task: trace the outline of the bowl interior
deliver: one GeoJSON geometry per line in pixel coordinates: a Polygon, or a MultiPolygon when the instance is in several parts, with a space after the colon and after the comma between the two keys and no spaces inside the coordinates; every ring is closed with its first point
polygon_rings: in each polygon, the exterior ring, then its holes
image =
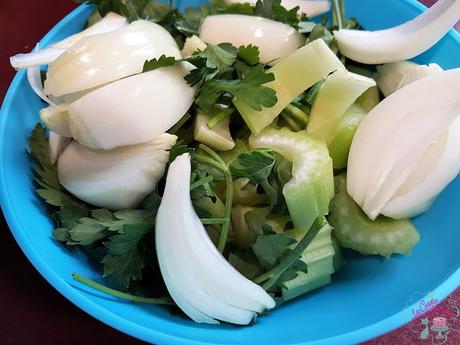
{"type": "MultiPolygon", "coordinates": [[[[411,319],[410,305],[414,293],[425,294],[431,290],[437,299],[442,299],[460,283],[460,257],[458,253],[460,218],[458,211],[460,190],[460,177],[453,181],[434,204],[430,211],[413,220],[421,235],[421,240],[410,256],[396,256],[390,259],[362,256],[345,251],[346,266],[334,276],[332,284],[287,304],[272,314],[259,318],[252,327],[214,326],[199,325],[170,312],[168,308],[127,303],[104,296],[72,282],[71,273],[75,271],[98,281],[99,273],[83,255],[70,253],[51,238],[52,225],[34,191],[30,166],[26,152],[26,139],[38,119],[38,110],[44,106],[28,85],[24,72],[19,72],[13,82],[3,105],[0,121],[0,162],[2,207],[13,234],[30,260],[46,279],[70,300],[95,317],[122,331],[151,342],[186,343],[258,343],[269,344],[292,343],[348,343],[361,341],[388,331],[411,319]]],[[[368,29],[378,29],[398,24],[417,15],[424,8],[414,1],[388,0],[379,2],[359,0],[347,0],[347,12],[353,15],[368,29]]],[[[460,40],[458,34],[451,32],[438,44],[415,60],[422,63],[436,62],[444,68],[460,67],[460,40]]],[[[63,38],[81,29],[92,8],[88,6],[81,6],[62,21],[42,40],[42,46],[63,38]]],[[[181,5],[197,5],[200,1],[186,1],[181,5]]]]}

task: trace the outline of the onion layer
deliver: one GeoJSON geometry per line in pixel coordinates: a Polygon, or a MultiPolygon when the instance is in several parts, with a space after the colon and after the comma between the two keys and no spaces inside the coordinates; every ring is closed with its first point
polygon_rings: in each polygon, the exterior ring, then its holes
{"type": "Polygon", "coordinates": [[[261,287],[248,280],[232,267],[218,251],[210,239],[205,229],[193,208],[190,197],[190,158],[188,154],[181,155],[170,165],[163,197],[156,219],[156,248],[161,271],[169,292],[180,308],[191,318],[196,322],[217,323],[216,319],[237,324],[247,324],[256,316],[255,312],[260,312],[274,307],[275,302],[261,287]]]}
{"type": "Polygon", "coordinates": [[[460,1],[456,0],[439,0],[430,8],[414,19],[403,24],[389,29],[376,31],[342,30],[333,32],[337,40],[341,53],[351,59],[362,63],[371,64],[387,63],[409,59],[418,55],[430,48],[440,40],[456,23],[460,18],[460,1]]]}
{"type": "Polygon", "coordinates": [[[212,15],[205,18],[200,29],[200,39],[209,44],[230,43],[237,47],[244,45],[254,45],[258,47],[260,52],[260,61],[263,63],[272,63],[281,58],[288,56],[296,51],[305,41],[304,37],[293,28],[285,24],[264,18],[246,15],[225,14],[221,15],[212,15]]]}
{"type": "Polygon", "coordinates": [[[94,205],[114,210],[135,207],[155,188],[157,182],[163,175],[169,156],[168,150],[175,144],[177,136],[164,133],[149,143],[124,147],[108,151],[92,150],[74,141],[68,145],[58,160],[58,169],[59,181],[68,191],[80,199],[94,205]]]}

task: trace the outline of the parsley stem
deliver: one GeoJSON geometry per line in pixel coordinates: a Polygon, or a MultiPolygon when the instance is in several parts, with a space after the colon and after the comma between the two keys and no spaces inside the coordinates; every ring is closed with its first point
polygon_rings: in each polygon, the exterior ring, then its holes
{"type": "Polygon", "coordinates": [[[341,7],[339,3],[339,0],[332,0],[333,8],[333,17],[336,21],[337,26],[338,30],[341,30],[343,27],[343,17],[342,17],[344,12],[343,10],[343,6],[341,7]]]}
{"type": "Polygon", "coordinates": [[[138,303],[161,304],[174,305],[173,301],[169,298],[151,298],[139,296],[134,295],[126,293],[113,289],[82,276],[76,273],[72,273],[73,279],[81,283],[94,289],[110,295],[118,298],[128,300],[132,302],[138,303]]]}
{"type": "Polygon", "coordinates": [[[233,107],[229,107],[221,111],[214,116],[208,121],[207,126],[210,129],[214,128],[214,127],[220,123],[228,117],[234,112],[234,108],[233,107]]]}
{"type": "MultiPolygon", "coordinates": [[[[224,218],[230,219],[231,215],[233,200],[233,178],[228,166],[216,152],[204,144],[200,144],[199,148],[206,152],[213,159],[200,155],[194,156],[205,163],[210,164],[216,167],[222,171],[224,175],[226,182],[226,190],[225,207],[224,218]]],[[[230,222],[227,222],[222,225],[221,233],[219,239],[218,245],[218,249],[221,253],[224,251],[225,247],[228,237],[229,232],[230,222]]]]}
{"type": "Polygon", "coordinates": [[[190,113],[187,112],[171,129],[169,129],[168,133],[173,134],[174,134],[188,121],[191,117],[190,113]]]}
{"type": "Polygon", "coordinates": [[[268,181],[266,178],[265,180],[261,181],[260,185],[268,196],[269,196],[270,201],[270,205],[273,207],[274,206],[278,203],[278,196],[277,192],[268,181]]]}
{"type": "Polygon", "coordinates": [[[318,217],[310,228],[306,233],[301,240],[287,256],[273,268],[269,271],[255,278],[254,282],[261,285],[265,290],[269,290],[278,280],[285,271],[294,264],[301,255],[314,239],[319,232],[325,224],[323,217],[318,217]]]}
{"type": "Polygon", "coordinates": [[[229,222],[229,219],[227,218],[200,218],[200,220],[202,223],[202,224],[206,225],[221,224],[225,224],[229,222]]]}
{"type": "Polygon", "coordinates": [[[297,132],[301,130],[302,130],[302,128],[291,115],[283,110],[280,115],[285,121],[288,126],[292,131],[297,132]]]}
{"type": "Polygon", "coordinates": [[[211,176],[207,176],[205,177],[200,179],[194,182],[190,185],[190,191],[191,191],[201,186],[211,182],[213,179],[213,177],[211,176]]]}
{"type": "Polygon", "coordinates": [[[309,116],[303,111],[299,108],[300,107],[295,106],[291,103],[292,104],[288,104],[288,105],[284,110],[297,120],[298,120],[301,122],[306,126],[307,125],[309,120],[309,116]]]}

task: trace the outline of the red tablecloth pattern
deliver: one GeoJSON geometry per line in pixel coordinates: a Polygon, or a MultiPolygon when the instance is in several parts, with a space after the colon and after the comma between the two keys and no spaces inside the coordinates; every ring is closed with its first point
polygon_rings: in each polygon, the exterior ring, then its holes
{"type": "MultiPolygon", "coordinates": [[[[121,333],[107,326],[87,315],[65,299],[44,280],[29,263],[13,239],[2,216],[1,222],[0,247],[0,345],[37,345],[44,344],[49,345],[112,344],[142,344],[142,342],[121,333]]],[[[0,0],[0,99],[2,99],[14,74],[13,70],[9,65],[8,57],[16,53],[30,50],[45,33],[68,12],[75,8],[76,4],[69,0],[61,0],[57,1],[47,0],[36,1],[0,0]]],[[[369,345],[420,344],[441,344],[443,340],[436,340],[432,331],[424,341],[420,336],[425,326],[417,319],[408,325],[365,343],[369,345]]],[[[431,313],[430,318],[446,316],[451,330],[443,344],[449,345],[460,344],[460,322],[456,313],[460,308],[460,290],[459,289],[431,313]]],[[[434,0],[423,1],[429,5],[435,2],[434,0]]]]}

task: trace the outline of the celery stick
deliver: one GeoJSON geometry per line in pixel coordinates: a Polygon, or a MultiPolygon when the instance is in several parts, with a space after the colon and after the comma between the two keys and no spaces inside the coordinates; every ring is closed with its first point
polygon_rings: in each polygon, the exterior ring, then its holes
{"type": "Polygon", "coordinates": [[[334,169],[340,169],[347,166],[348,155],[353,137],[361,121],[367,113],[365,109],[359,105],[353,104],[346,112],[336,129],[328,145],[329,153],[333,161],[333,165],[334,169]]]}
{"type": "Polygon", "coordinates": [[[241,115],[253,134],[257,135],[261,130],[271,124],[286,106],[292,102],[294,98],[323,78],[335,70],[344,70],[345,68],[336,56],[324,42],[323,40],[318,39],[297,50],[296,52],[284,59],[267,71],[274,74],[275,80],[264,85],[275,90],[277,95],[278,101],[272,108],[265,108],[260,111],[256,111],[244,102],[236,98],[233,102],[241,115]]]}
{"type": "Polygon", "coordinates": [[[250,148],[267,148],[276,151],[293,163],[292,179],[283,187],[283,192],[291,217],[296,228],[300,230],[308,230],[317,217],[328,214],[329,204],[334,194],[332,161],[328,153],[327,147],[322,141],[318,141],[307,136],[305,131],[300,131],[295,133],[285,128],[278,130],[271,128],[266,128],[257,136],[251,136],[249,140],[250,148]]]}
{"type": "Polygon", "coordinates": [[[376,86],[372,86],[374,87],[371,87],[366,91],[359,97],[358,98],[355,103],[361,106],[368,112],[374,108],[380,101],[380,97],[378,87],[376,86]]]}
{"type": "Polygon", "coordinates": [[[329,219],[330,224],[334,227],[334,234],[342,246],[353,249],[363,254],[379,254],[387,257],[395,253],[409,253],[419,240],[419,234],[409,220],[395,220],[382,216],[378,217],[375,221],[370,220],[348,194],[346,190],[346,180],[345,173],[336,177],[335,181],[337,192],[331,203],[329,219]]]}
{"type": "MultiPolygon", "coordinates": [[[[307,292],[327,284],[331,282],[331,274],[335,272],[334,263],[336,253],[331,236],[331,227],[327,226],[322,229],[315,238],[307,249],[303,253],[300,260],[307,265],[307,271],[298,271],[297,276],[290,280],[281,283],[282,296],[283,300],[289,300],[307,292]]],[[[291,231],[287,233],[293,236],[298,240],[303,236],[297,231],[291,231]]]]}
{"type": "Polygon", "coordinates": [[[356,100],[364,92],[371,87],[375,86],[375,80],[356,74],[347,71],[339,70],[328,77],[322,86],[316,97],[310,113],[310,118],[307,129],[308,134],[317,139],[325,140],[329,144],[335,130],[342,119],[346,111],[356,100]]]}
{"type": "Polygon", "coordinates": [[[198,113],[195,119],[194,130],[194,136],[196,140],[209,146],[215,149],[220,151],[224,151],[231,150],[235,145],[230,133],[229,128],[229,118],[227,117],[220,122],[211,129],[208,126],[209,117],[198,113]]]}

